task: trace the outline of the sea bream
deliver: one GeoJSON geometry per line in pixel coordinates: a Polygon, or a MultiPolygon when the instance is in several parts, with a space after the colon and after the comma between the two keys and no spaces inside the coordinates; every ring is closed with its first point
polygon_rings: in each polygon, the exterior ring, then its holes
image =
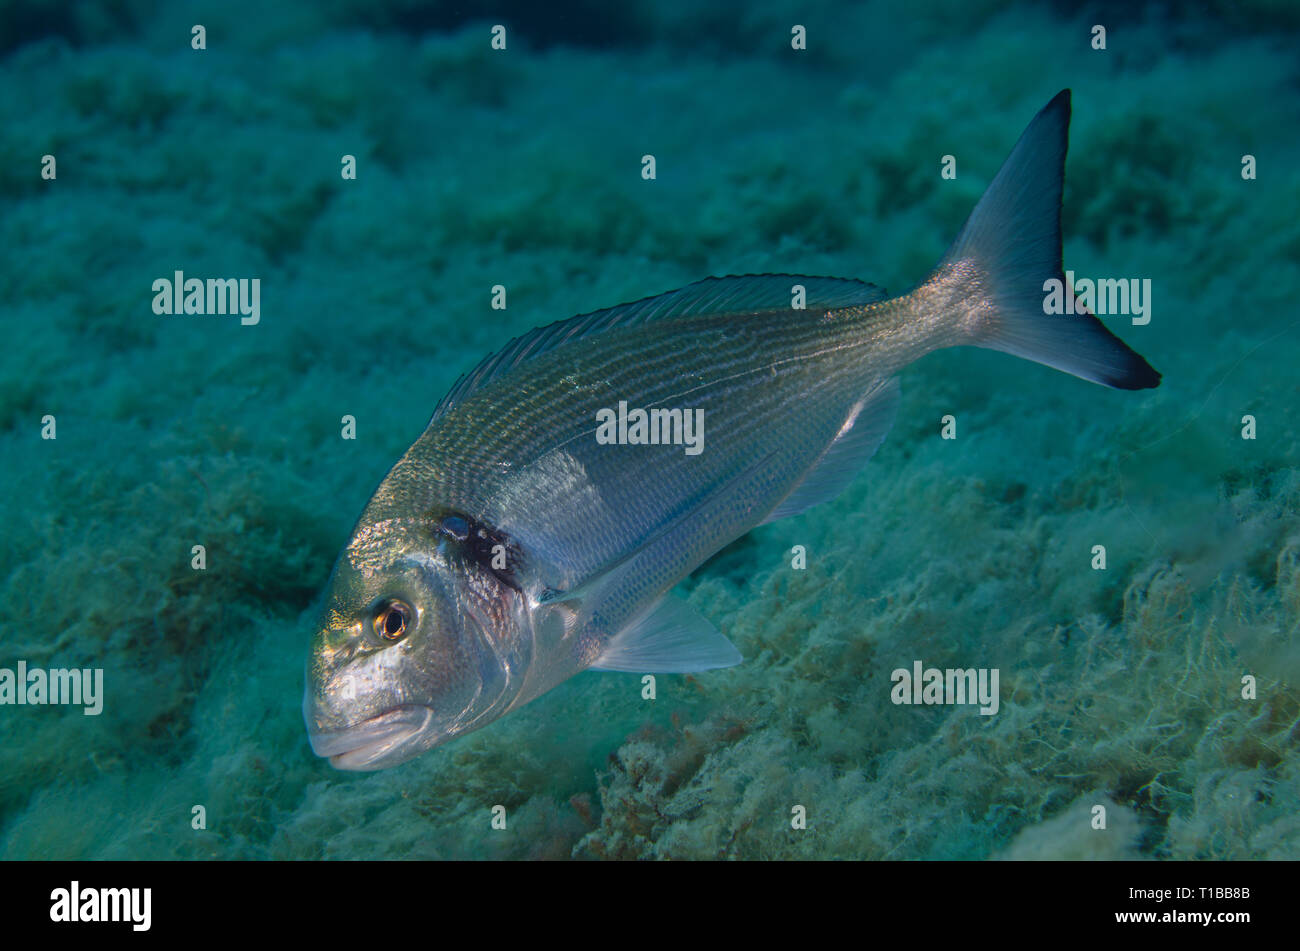
{"type": "Polygon", "coordinates": [[[1043,308],[1046,281],[1063,280],[1060,214],[1071,97],[1065,89],[1032,120],[936,269],[911,292],[894,298],[858,280],[780,275],[710,278],[668,293],[552,324],[515,339],[460,380],[438,405],[427,427],[377,487],[336,564],[308,661],[304,713],[313,749],[341,769],[372,770],[391,766],[500,718],[588,668],[647,673],[696,672],[738,664],[742,657],[719,630],[669,590],[716,551],[760,524],[795,515],[839,494],[883,442],[898,409],[898,371],[936,348],[975,346],[1005,351],[1107,386],[1129,390],[1155,387],[1161,376],[1090,313],[1048,315],[1043,308]]]}

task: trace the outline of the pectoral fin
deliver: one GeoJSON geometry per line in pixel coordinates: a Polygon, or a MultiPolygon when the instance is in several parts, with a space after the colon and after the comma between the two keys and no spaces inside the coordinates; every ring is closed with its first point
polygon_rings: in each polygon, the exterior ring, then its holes
{"type": "Polygon", "coordinates": [[[848,486],[879,448],[894,423],[899,403],[899,386],[896,379],[889,378],[879,382],[855,404],[836,437],[787,497],[765,518],[764,524],[790,517],[836,497],[848,486]]]}
{"type": "Polygon", "coordinates": [[[736,665],[743,660],[736,647],[688,603],[667,595],[652,609],[616,635],[593,665],[594,669],[643,673],[688,673],[736,665]]]}

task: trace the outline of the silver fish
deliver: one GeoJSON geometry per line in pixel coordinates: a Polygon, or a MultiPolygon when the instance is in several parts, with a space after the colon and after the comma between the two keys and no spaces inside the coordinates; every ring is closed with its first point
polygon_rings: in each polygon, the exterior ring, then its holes
{"type": "Polygon", "coordinates": [[[890,299],[877,287],[856,280],[775,275],[711,278],[662,295],[554,323],[517,338],[458,382],[439,404],[424,432],[393,467],[367,504],[333,572],[321,621],[311,645],[303,711],[314,751],[343,770],[386,768],[497,719],[588,668],[644,672],[696,672],[741,662],[734,645],[669,589],[715,552],[759,524],[785,518],[838,495],[876,450],[892,424],[898,404],[897,372],[936,348],[966,345],[1002,350],[1116,389],[1154,388],[1161,376],[1090,314],[1046,315],[1046,281],[1062,281],[1060,214],[1071,97],[1065,89],[1032,120],[936,269],[910,293],[890,299]],[[805,309],[793,307],[798,284],[805,290],[805,309]]]}

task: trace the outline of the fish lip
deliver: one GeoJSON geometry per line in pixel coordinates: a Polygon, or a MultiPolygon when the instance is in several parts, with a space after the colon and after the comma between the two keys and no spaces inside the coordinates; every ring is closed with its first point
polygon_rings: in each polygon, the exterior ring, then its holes
{"type": "Polygon", "coordinates": [[[309,732],[310,743],[317,756],[328,758],[334,767],[343,770],[372,771],[409,759],[411,754],[405,751],[408,741],[424,732],[432,720],[433,711],[428,706],[409,704],[397,707],[341,730],[327,733],[309,732]]]}

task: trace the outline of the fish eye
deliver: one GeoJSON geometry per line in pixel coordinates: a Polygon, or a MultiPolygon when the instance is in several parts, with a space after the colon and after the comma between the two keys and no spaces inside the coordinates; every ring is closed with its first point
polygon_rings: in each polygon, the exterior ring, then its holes
{"type": "Polygon", "coordinates": [[[373,618],[373,630],[381,640],[392,643],[400,640],[406,635],[414,613],[410,606],[398,599],[387,599],[379,604],[373,618]]]}

